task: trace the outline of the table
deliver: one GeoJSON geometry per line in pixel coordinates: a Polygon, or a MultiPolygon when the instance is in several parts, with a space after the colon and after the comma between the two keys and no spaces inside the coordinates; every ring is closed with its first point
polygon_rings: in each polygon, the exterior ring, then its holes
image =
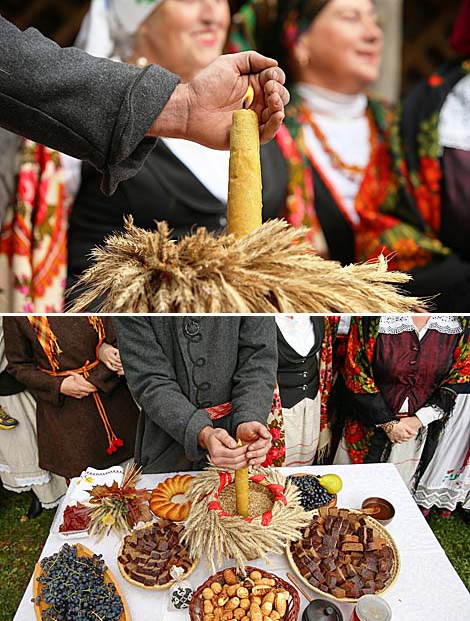
{"type": "MultiPolygon", "coordinates": [[[[365,465],[321,466],[302,468],[302,472],[315,474],[336,473],[343,479],[343,489],[338,496],[338,507],[360,508],[362,500],[369,496],[384,496],[392,502],[396,509],[396,516],[387,528],[395,540],[401,555],[401,571],[395,584],[384,596],[392,608],[394,621],[417,621],[422,618],[428,621],[470,621],[470,596],[412,498],[393,464],[369,464],[365,465]]],[[[133,621],[188,621],[188,612],[170,612],[166,611],[168,592],[149,591],[133,586],[123,579],[118,569],[116,560],[121,541],[116,536],[112,535],[99,541],[85,537],[70,542],[82,542],[97,553],[102,553],[109,567],[119,582],[127,599],[133,621]]],[[[32,582],[30,582],[13,621],[32,621],[34,617],[32,598],[32,582]]],[[[268,568],[262,561],[253,561],[252,565],[265,568],[283,577],[291,570],[285,555],[272,555],[272,565],[268,568]]],[[[57,551],[65,541],[56,534],[50,533],[40,556],[48,556],[57,551]]],[[[189,579],[194,588],[206,580],[211,573],[203,559],[189,579]]],[[[170,475],[144,475],[138,485],[150,489],[170,475]]],[[[353,608],[353,604],[340,604],[345,621],[349,620],[353,608]]],[[[287,475],[300,470],[285,468],[282,472],[287,475]]],[[[306,606],[306,600],[302,597],[301,611],[306,606]]],[[[228,560],[223,567],[232,566],[228,560]]]]}

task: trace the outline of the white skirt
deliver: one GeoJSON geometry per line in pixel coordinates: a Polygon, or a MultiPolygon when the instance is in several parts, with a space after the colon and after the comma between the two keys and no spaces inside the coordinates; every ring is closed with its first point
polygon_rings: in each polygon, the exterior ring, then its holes
{"type": "Polygon", "coordinates": [[[67,487],[64,478],[43,470],[38,465],[38,454],[36,430],[36,404],[29,391],[24,391],[15,395],[0,397],[0,403],[7,414],[17,420],[19,424],[11,430],[0,430],[0,478],[5,489],[16,492],[34,491],[44,508],[51,508],[57,505],[61,497],[65,494],[67,487]]]}
{"type": "Polygon", "coordinates": [[[285,467],[311,465],[316,456],[319,441],[320,431],[320,414],[321,400],[319,392],[313,401],[311,398],[306,398],[291,408],[282,408],[284,423],[286,450],[285,467]]]}
{"type": "Polygon", "coordinates": [[[416,503],[430,510],[431,506],[454,511],[458,503],[462,503],[465,508],[470,509],[470,464],[464,467],[463,463],[469,447],[470,439],[470,395],[466,394],[457,395],[457,398],[454,410],[446,425],[438,443],[434,456],[422,477],[415,494],[416,503]]]}
{"type": "MultiPolygon", "coordinates": [[[[393,445],[387,463],[393,463],[396,467],[408,488],[411,490],[414,476],[423,451],[426,438],[427,429],[424,429],[416,436],[401,444],[397,443],[393,445]]],[[[347,450],[343,433],[333,463],[336,464],[353,464],[347,450]]]]}

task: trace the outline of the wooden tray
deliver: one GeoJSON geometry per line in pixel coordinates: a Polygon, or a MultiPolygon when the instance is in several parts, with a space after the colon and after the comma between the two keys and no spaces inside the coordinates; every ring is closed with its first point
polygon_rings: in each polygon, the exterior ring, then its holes
{"type": "MultiPolygon", "coordinates": [[[[367,525],[375,530],[382,537],[387,541],[387,545],[392,548],[394,557],[391,569],[391,575],[383,590],[376,591],[376,595],[381,595],[391,588],[398,576],[401,566],[400,561],[400,557],[397,545],[387,530],[375,519],[357,510],[347,509],[351,513],[356,513],[361,515],[366,521],[367,525]]],[[[350,598],[338,598],[329,592],[325,592],[310,584],[310,582],[304,578],[298,569],[291,553],[290,544],[286,549],[286,554],[292,569],[299,581],[320,596],[327,596],[336,601],[354,603],[358,599],[350,598]]],[[[314,514],[318,514],[318,510],[314,510],[314,514]]]]}
{"type": "MultiPolygon", "coordinates": [[[[106,582],[112,582],[116,588],[116,591],[121,598],[124,609],[118,621],[131,621],[131,617],[127,602],[119,584],[110,570],[108,569],[104,574],[104,578],[106,582]]],[[[42,569],[38,561],[35,566],[33,577],[33,594],[34,600],[42,591],[42,585],[36,580],[42,574],[42,569]]],[[[77,549],[77,556],[92,557],[94,553],[88,548],[82,544],[79,543],[75,544],[69,544],[75,546],[77,549]]],[[[42,600],[38,606],[34,601],[35,616],[37,621],[42,621],[41,613],[48,607],[42,600]]]]}
{"type": "MultiPolygon", "coordinates": [[[[130,583],[138,587],[143,589],[156,591],[161,590],[165,590],[169,588],[176,582],[173,579],[163,585],[147,586],[143,584],[132,579],[126,572],[123,565],[118,560],[117,563],[122,576],[130,583]]],[[[191,575],[199,563],[199,559],[194,561],[194,562],[188,570],[182,577],[181,579],[185,579],[191,575]]],[[[153,526],[153,522],[152,522],[136,528],[133,530],[142,530],[153,526]]],[[[123,551],[125,541],[123,540],[119,549],[118,558],[120,557],[123,551]]]]}

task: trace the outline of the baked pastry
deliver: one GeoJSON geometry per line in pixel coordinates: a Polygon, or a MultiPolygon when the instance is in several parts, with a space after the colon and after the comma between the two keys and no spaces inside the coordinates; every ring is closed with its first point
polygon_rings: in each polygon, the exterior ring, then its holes
{"type": "Polygon", "coordinates": [[[171,568],[175,565],[183,568],[185,577],[192,573],[196,565],[190,558],[188,550],[181,540],[184,532],[184,526],[167,520],[161,520],[136,529],[124,538],[118,557],[118,566],[123,576],[131,583],[144,588],[153,589],[167,589],[174,581],[170,574],[171,568]]]}
{"type": "Polygon", "coordinates": [[[173,498],[179,495],[184,495],[188,490],[193,479],[192,475],[177,475],[167,479],[161,483],[153,490],[149,505],[153,513],[158,517],[174,521],[181,521],[186,519],[189,513],[191,502],[187,501],[183,503],[175,502],[173,498]]]}

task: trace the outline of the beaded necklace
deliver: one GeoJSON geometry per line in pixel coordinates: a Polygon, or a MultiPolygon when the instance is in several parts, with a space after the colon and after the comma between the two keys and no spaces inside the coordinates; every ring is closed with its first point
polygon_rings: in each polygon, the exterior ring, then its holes
{"type": "MultiPolygon", "coordinates": [[[[346,163],[341,157],[330,145],[324,133],[314,119],[312,114],[304,104],[302,107],[302,115],[305,121],[309,124],[322,147],[324,151],[329,157],[334,168],[338,169],[347,177],[355,181],[359,177],[363,177],[367,168],[368,164],[364,167],[357,165],[346,163]]],[[[373,119],[372,114],[367,108],[366,115],[369,126],[369,139],[371,158],[378,141],[378,131],[373,119]]]]}

